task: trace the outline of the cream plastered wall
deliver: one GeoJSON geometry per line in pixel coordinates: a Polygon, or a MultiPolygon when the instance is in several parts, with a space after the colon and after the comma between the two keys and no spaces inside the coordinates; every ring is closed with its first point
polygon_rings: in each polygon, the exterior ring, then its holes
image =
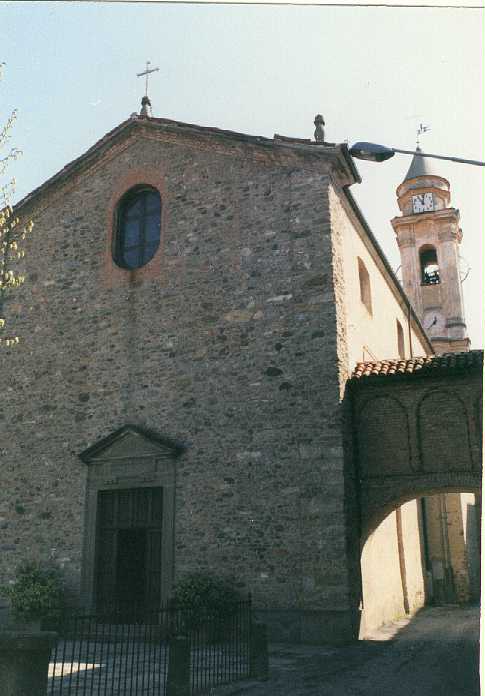
{"type": "MultiPolygon", "coordinates": [[[[342,260],[344,279],[347,348],[349,357],[348,368],[352,372],[357,362],[365,360],[399,358],[397,320],[402,326],[404,337],[404,354],[406,358],[428,354],[429,350],[425,341],[411,323],[411,351],[410,346],[406,303],[393,288],[386,269],[345,197],[330,186],[329,198],[333,230],[337,237],[342,260]],[[369,276],[371,291],[372,313],[362,301],[359,278],[359,258],[363,263],[369,276]]],[[[413,500],[388,516],[368,539],[361,554],[361,563],[363,590],[363,610],[361,624],[361,637],[367,631],[405,614],[407,609],[412,613],[424,604],[424,585],[417,501],[413,500]],[[398,515],[400,515],[401,535],[398,534],[398,515]]],[[[388,234],[394,234],[390,225],[388,234]]]]}
{"type": "Polygon", "coordinates": [[[397,533],[396,512],[392,512],[367,539],[361,557],[362,587],[362,609],[360,633],[360,638],[365,638],[367,632],[395,618],[405,615],[399,559],[397,533]]]}
{"type": "Polygon", "coordinates": [[[420,532],[420,523],[418,513],[418,500],[412,500],[402,506],[399,513],[395,511],[389,515],[369,537],[364,546],[361,557],[363,604],[360,637],[365,638],[367,633],[383,624],[405,615],[414,613],[424,605],[425,597],[423,560],[421,555],[420,532]],[[399,532],[398,513],[401,519],[399,532]],[[401,545],[401,558],[398,550],[401,545]]]}
{"type": "Polygon", "coordinates": [[[448,494],[444,495],[447,513],[448,541],[450,555],[450,563],[453,570],[453,576],[457,602],[467,602],[470,598],[470,593],[468,559],[466,540],[467,512],[466,506],[462,506],[461,494],[448,494]]]}
{"type": "Polygon", "coordinates": [[[476,537],[474,526],[476,526],[476,519],[472,522],[469,518],[476,510],[477,503],[475,493],[461,493],[460,498],[462,511],[462,515],[464,523],[463,527],[464,531],[464,541],[467,546],[475,541],[475,535],[476,537]]]}
{"type": "Polygon", "coordinates": [[[464,537],[468,566],[469,587],[471,600],[475,600],[479,598],[480,594],[480,541],[479,529],[481,513],[479,502],[474,493],[462,493],[460,496],[462,511],[464,537]]]}
{"type": "MultiPolygon", "coordinates": [[[[345,297],[349,370],[352,371],[356,363],[365,360],[399,358],[396,320],[399,320],[404,332],[405,357],[410,357],[408,321],[404,303],[391,288],[391,281],[386,280],[386,272],[376,251],[372,249],[370,241],[364,242],[365,232],[351,210],[347,200],[331,187],[329,196],[332,216],[332,224],[337,226],[342,251],[345,282],[345,297]],[[359,277],[358,257],[362,260],[368,272],[371,285],[372,315],[361,300],[359,277]]],[[[425,343],[411,325],[412,349],[413,356],[426,355],[429,351],[425,343]]],[[[389,235],[395,234],[389,224],[389,235]]]]}
{"type": "Polygon", "coordinates": [[[420,530],[421,524],[419,517],[419,500],[413,500],[406,503],[400,508],[402,521],[402,539],[404,555],[406,580],[406,587],[409,611],[411,614],[415,612],[425,604],[425,561],[422,551],[421,534],[420,530]]]}
{"type": "Polygon", "coordinates": [[[480,557],[477,512],[475,505],[475,495],[471,493],[451,493],[449,494],[432,496],[426,499],[428,537],[433,578],[436,599],[440,600],[441,594],[448,592],[454,601],[465,602],[477,598],[479,591],[479,575],[480,557]],[[447,580],[449,588],[440,589],[440,584],[445,584],[447,580]],[[446,580],[451,569],[452,579],[446,580]]]}

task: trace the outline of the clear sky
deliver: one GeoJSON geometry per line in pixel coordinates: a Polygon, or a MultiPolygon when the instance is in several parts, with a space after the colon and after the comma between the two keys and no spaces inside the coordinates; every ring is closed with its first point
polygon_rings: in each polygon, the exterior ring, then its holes
{"type": "MultiPolygon", "coordinates": [[[[144,83],[137,76],[147,59],[160,68],[151,81],[150,94],[156,116],[272,137],[274,133],[299,137],[313,137],[313,115],[324,114],[328,142],[368,140],[406,149],[414,148],[416,130],[421,121],[432,128],[421,140],[425,151],[483,160],[483,10],[475,9],[368,8],[309,6],[206,5],[138,3],[0,2],[0,60],[6,63],[0,91],[0,124],[15,106],[19,112],[11,142],[25,153],[9,170],[17,179],[17,200],[37,186],[139,108],[144,83]]],[[[463,234],[461,253],[471,270],[464,284],[466,316],[473,348],[483,346],[483,168],[436,161],[436,173],[449,179],[452,187],[452,205],[460,209],[463,234]]],[[[364,183],[351,187],[370,225],[395,269],[400,265],[399,254],[389,220],[398,213],[395,192],[411,161],[403,154],[381,165],[357,162],[364,183]]]]}

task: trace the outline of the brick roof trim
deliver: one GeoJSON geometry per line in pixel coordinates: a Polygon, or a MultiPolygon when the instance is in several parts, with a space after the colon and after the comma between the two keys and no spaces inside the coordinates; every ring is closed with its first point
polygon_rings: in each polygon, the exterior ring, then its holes
{"type": "Polygon", "coordinates": [[[467,352],[447,353],[437,356],[420,357],[408,359],[393,359],[369,362],[357,362],[351,377],[351,382],[355,384],[363,381],[367,383],[380,378],[390,379],[401,378],[430,377],[446,374],[459,374],[483,370],[483,350],[476,349],[467,352]]]}
{"type": "Polygon", "coordinates": [[[317,143],[308,139],[292,138],[275,134],[274,138],[269,138],[262,136],[255,136],[218,128],[186,123],[164,118],[144,117],[136,115],[125,120],[103,136],[81,155],[67,164],[60,170],[28,194],[15,205],[15,209],[18,213],[40,195],[53,186],[66,180],[69,176],[96,159],[116,141],[128,135],[137,128],[154,128],[162,126],[170,130],[178,129],[182,132],[214,135],[228,139],[252,144],[265,147],[290,148],[304,154],[315,156],[331,151],[341,153],[353,179],[357,182],[361,183],[361,178],[346,144],[326,143],[317,143]]]}

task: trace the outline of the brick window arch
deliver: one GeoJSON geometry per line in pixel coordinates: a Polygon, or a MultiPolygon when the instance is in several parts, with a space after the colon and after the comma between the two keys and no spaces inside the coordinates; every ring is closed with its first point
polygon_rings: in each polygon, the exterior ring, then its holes
{"type": "Polygon", "coordinates": [[[154,256],[160,244],[161,214],[161,200],[159,190],[147,185],[137,185],[126,192],[120,200],[117,206],[115,216],[115,227],[113,241],[113,258],[116,264],[122,268],[130,270],[140,268],[148,263],[154,256]]]}

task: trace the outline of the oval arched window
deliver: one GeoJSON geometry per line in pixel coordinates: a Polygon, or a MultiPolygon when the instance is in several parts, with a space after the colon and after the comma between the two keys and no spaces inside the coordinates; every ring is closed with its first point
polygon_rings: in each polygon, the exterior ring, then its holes
{"type": "Polygon", "coordinates": [[[116,234],[114,252],[114,261],[121,267],[127,269],[134,269],[142,267],[152,259],[160,245],[161,203],[160,194],[156,189],[146,186],[139,186],[127,192],[122,198],[118,206],[116,224],[116,234]]]}

